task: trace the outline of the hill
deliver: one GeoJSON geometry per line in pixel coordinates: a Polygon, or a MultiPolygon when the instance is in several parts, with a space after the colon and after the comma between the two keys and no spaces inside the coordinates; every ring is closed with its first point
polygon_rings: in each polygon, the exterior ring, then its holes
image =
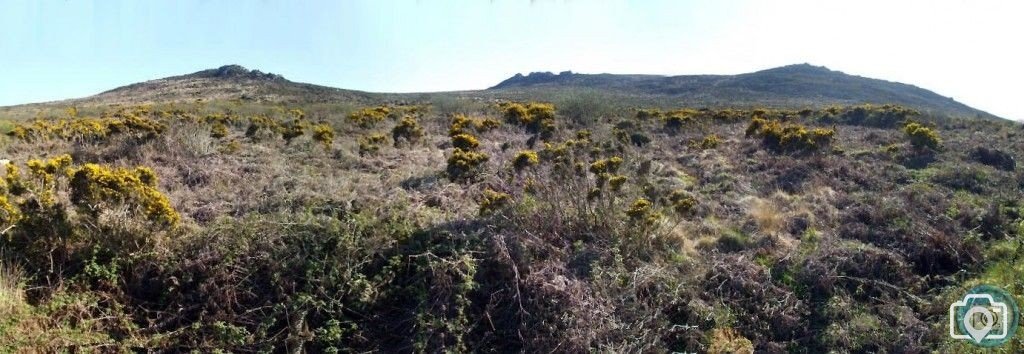
{"type": "Polygon", "coordinates": [[[815,107],[869,103],[879,104],[894,103],[914,108],[928,113],[955,116],[996,118],[989,113],[967,106],[952,99],[912,85],[851,75],[808,64],[797,64],[737,75],[695,75],[673,76],[645,75],[582,74],[567,71],[557,74],[542,72],[525,75],[518,74],[489,89],[491,91],[524,94],[583,88],[601,90],[613,93],[644,96],[656,96],[691,106],[727,107],[732,106],[815,107]]]}
{"type": "Polygon", "coordinates": [[[877,104],[897,104],[913,108],[930,115],[976,118],[999,118],[993,115],[922,88],[911,85],[851,75],[807,64],[798,64],[738,75],[697,75],[675,76],[560,73],[556,74],[545,72],[526,75],[517,74],[486,90],[431,93],[375,93],[335,88],[291,81],[280,75],[247,69],[238,65],[227,65],[214,69],[127,85],[84,98],[0,108],[4,112],[14,116],[34,115],[34,109],[70,106],[102,106],[114,104],[173,103],[233,100],[252,102],[296,104],[321,103],[346,103],[366,105],[390,102],[420,102],[439,99],[502,100],[539,100],[546,101],[588,93],[599,93],[604,100],[627,106],[698,107],[725,108],[729,107],[822,108],[832,105],[877,104]]]}
{"type": "Polygon", "coordinates": [[[90,97],[60,102],[62,104],[129,104],[204,101],[239,99],[245,101],[291,103],[300,102],[354,101],[359,102],[371,100],[374,95],[369,93],[290,81],[280,75],[247,69],[239,65],[226,65],[218,68],[199,71],[191,74],[170,77],[132,84],[112,89],[90,97]]]}
{"type": "MultiPolygon", "coordinates": [[[[431,94],[372,94],[297,83],[276,75],[230,66],[123,87],[80,100],[37,105],[16,120],[0,108],[0,144],[5,162],[0,180],[0,353],[141,348],[163,352],[474,352],[961,353],[977,348],[949,336],[948,306],[980,283],[1003,288],[1024,304],[1024,170],[1016,166],[1024,147],[1024,124],[998,120],[946,119],[890,105],[830,107],[821,109],[679,108],[681,99],[713,91],[746,97],[810,97],[802,83],[837,75],[799,66],[742,76],[662,79],[646,76],[550,74],[522,76],[495,89],[431,94]],[[494,101],[520,96],[538,96],[542,102],[494,101]],[[103,105],[122,102],[163,102],[139,105],[103,105]]],[[[807,101],[824,103],[847,94],[848,78],[807,101]]],[[[1017,335],[1005,352],[1022,352],[1024,337],[1017,335]]]]}

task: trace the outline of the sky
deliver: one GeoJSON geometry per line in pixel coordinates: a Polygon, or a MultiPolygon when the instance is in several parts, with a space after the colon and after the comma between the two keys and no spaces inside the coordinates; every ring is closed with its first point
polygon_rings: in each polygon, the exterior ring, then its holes
{"type": "Polygon", "coordinates": [[[1023,2],[942,0],[920,1],[830,1],[808,0],[757,1],[501,0],[456,1],[426,0],[361,1],[195,0],[163,1],[73,0],[0,0],[0,106],[87,96],[127,84],[232,64],[279,74],[294,81],[375,92],[421,92],[487,88],[514,74],[535,71],[674,75],[697,74],[737,74],[797,63],[809,63],[852,74],[913,84],[1002,117],[1024,120],[1020,83],[1024,82],[1023,2]]]}

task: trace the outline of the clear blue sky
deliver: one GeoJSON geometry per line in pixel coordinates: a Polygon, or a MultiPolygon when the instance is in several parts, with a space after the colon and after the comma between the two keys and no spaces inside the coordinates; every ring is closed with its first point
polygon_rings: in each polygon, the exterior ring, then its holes
{"type": "Polygon", "coordinates": [[[813,0],[765,1],[491,0],[471,1],[238,1],[196,0],[170,1],[0,0],[0,106],[86,96],[124,84],[201,70],[231,63],[284,75],[291,80],[369,91],[404,92],[486,88],[517,72],[570,70],[587,73],[734,74],[805,61],[853,74],[915,84],[1003,117],[1024,119],[1019,87],[1024,75],[1021,41],[1024,7],[1013,2],[963,1],[867,1],[825,2],[813,0]]]}

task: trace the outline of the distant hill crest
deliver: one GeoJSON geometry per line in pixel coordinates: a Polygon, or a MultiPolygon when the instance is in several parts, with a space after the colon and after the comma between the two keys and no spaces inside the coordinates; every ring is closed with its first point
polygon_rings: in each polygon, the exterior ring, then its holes
{"type": "Polygon", "coordinates": [[[231,65],[225,65],[215,69],[209,69],[182,76],[186,78],[211,78],[234,79],[239,78],[261,80],[275,80],[286,81],[284,77],[280,75],[271,73],[264,73],[258,70],[250,70],[240,65],[233,64],[231,65]]]}
{"type": "Polygon", "coordinates": [[[952,99],[912,85],[851,75],[825,67],[805,63],[778,67],[738,75],[681,75],[677,76],[618,74],[583,74],[567,71],[557,74],[549,72],[534,72],[527,75],[517,74],[488,89],[487,91],[522,97],[543,97],[557,91],[585,89],[632,97],[654,97],[684,105],[725,107],[734,106],[819,107],[828,105],[873,104],[899,104],[930,113],[965,117],[998,118],[989,113],[970,107],[952,99]]]}

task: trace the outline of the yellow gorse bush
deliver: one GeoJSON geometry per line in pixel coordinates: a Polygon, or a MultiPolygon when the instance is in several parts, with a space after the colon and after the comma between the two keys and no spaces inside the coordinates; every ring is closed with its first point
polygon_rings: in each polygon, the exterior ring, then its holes
{"type": "Polygon", "coordinates": [[[378,133],[372,133],[359,139],[359,147],[360,155],[364,155],[376,152],[380,149],[381,145],[386,141],[386,136],[382,134],[378,133]]]}
{"type": "Polygon", "coordinates": [[[406,141],[413,142],[417,141],[424,135],[424,131],[415,118],[411,116],[405,116],[392,130],[392,137],[396,144],[401,139],[405,139],[406,141]]]}
{"type": "Polygon", "coordinates": [[[11,227],[28,214],[61,207],[56,198],[60,195],[67,195],[71,204],[86,214],[96,218],[102,210],[117,205],[126,205],[136,207],[147,220],[163,226],[174,226],[179,223],[180,217],[170,204],[169,199],[157,189],[157,175],[148,167],[124,168],[113,168],[90,163],[74,167],[72,159],[69,155],[63,155],[48,159],[33,159],[26,162],[29,179],[22,175],[16,165],[9,163],[5,166],[4,188],[0,196],[0,222],[6,228],[11,227]],[[67,193],[62,192],[63,188],[67,188],[67,193]]]}
{"type": "Polygon", "coordinates": [[[793,123],[784,125],[776,120],[770,120],[754,116],[746,131],[746,137],[754,136],[762,138],[763,144],[768,148],[779,151],[795,151],[800,150],[809,151],[819,149],[830,144],[834,138],[835,131],[831,129],[816,128],[810,129],[802,125],[793,123]]]}
{"type": "Polygon", "coordinates": [[[382,121],[391,114],[391,109],[384,106],[380,106],[376,107],[372,107],[364,108],[352,113],[347,116],[348,120],[364,128],[370,128],[382,121]]]}
{"type": "Polygon", "coordinates": [[[180,217],[170,204],[168,198],[156,189],[157,178],[154,172],[146,167],[138,167],[133,169],[123,168],[112,168],[90,163],[70,170],[71,179],[70,184],[71,202],[95,214],[107,203],[125,203],[137,205],[141,208],[143,213],[150,221],[169,226],[174,226],[180,221],[180,217]]]}
{"type": "Polygon", "coordinates": [[[475,174],[481,165],[490,159],[486,154],[474,151],[457,148],[453,150],[452,154],[447,161],[447,172],[450,177],[454,179],[460,179],[469,177],[475,174]]]}
{"type": "Polygon", "coordinates": [[[452,143],[455,148],[460,149],[467,150],[471,150],[475,149],[479,146],[479,142],[477,138],[469,134],[459,134],[451,137],[452,143]]]}
{"type": "Polygon", "coordinates": [[[60,139],[70,141],[86,141],[90,142],[103,140],[114,135],[127,135],[140,138],[151,138],[163,132],[167,128],[164,124],[153,119],[132,114],[118,114],[112,117],[96,118],[78,118],[54,120],[36,120],[30,123],[16,125],[7,135],[25,141],[32,141],[50,139],[60,139]]]}
{"type": "Polygon", "coordinates": [[[511,201],[511,196],[505,193],[495,191],[488,188],[483,192],[483,196],[479,203],[479,215],[489,215],[509,205],[511,201]]]}
{"type": "Polygon", "coordinates": [[[912,122],[904,126],[903,130],[912,145],[916,148],[920,149],[924,148],[933,149],[937,149],[941,142],[938,133],[934,130],[916,122],[912,122]]]}
{"type": "Polygon", "coordinates": [[[532,166],[539,164],[539,157],[537,153],[531,150],[524,150],[517,153],[513,159],[512,164],[515,171],[521,171],[526,168],[532,166]]]}
{"type": "Polygon", "coordinates": [[[335,135],[333,128],[329,125],[325,123],[322,123],[313,125],[313,140],[321,143],[324,147],[329,149],[333,143],[335,135]]]}
{"type": "Polygon", "coordinates": [[[525,127],[528,131],[541,134],[541,138],[548,138],[555,131],[555,105],[548,103],[540,103],[534,102],[526,104],[511,102],[507,102],[500,105],[499,106],[507,122],[511,124],[516,124],[525,127]]]}

